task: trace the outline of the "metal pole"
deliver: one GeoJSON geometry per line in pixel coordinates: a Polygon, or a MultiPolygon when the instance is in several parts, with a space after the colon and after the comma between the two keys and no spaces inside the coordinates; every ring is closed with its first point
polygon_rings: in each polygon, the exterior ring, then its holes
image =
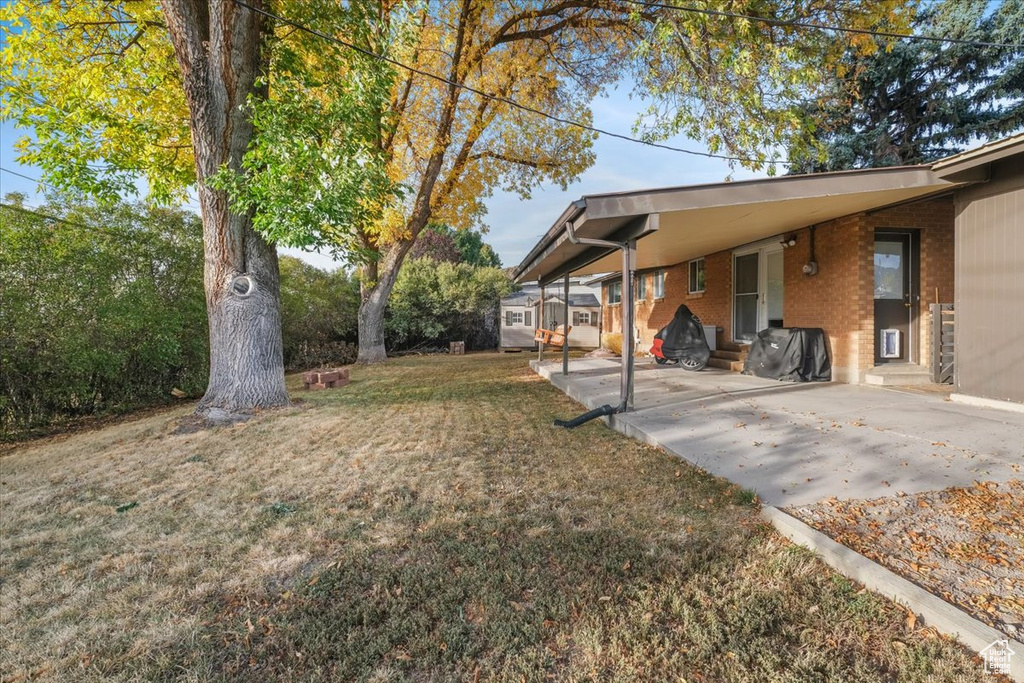
{"type": "MultiPolygon", "coordinates": [[[[545,303],[544,299],[545,293],[545,288],[542,284],[540,287],[540,301],[538,307],[537,325],[538,329],[546,329],[544,323],[544,315],[545,303]]],[[[538,340],[538,363],[542,362],[543,359],[544,343],[538,340]]]]}
{"type": "Polygon", "coordinates": [[[633,387],[635,342],[634,331],[634,303],[633,287],[635,263],[636,240],[629,240],[621,251],[623,255],[621,292],[622,328],[623,335],[622,350],[621,389],[620,394],[627,405],[626,410],[633,410],[633,387]]]}
{"type": "Polygon", "coordinates": [[[569,304],[570,276],[568,272],[564,277],[564,293],[563,291],[564,301],[563,309],[564,315],[564,328],[565,334],[562,349],[562,372],[563,376],[568,376],[569,354],[569,304]]]}
{"type": "Polygon", "coordinates": [[[634,341],[633,333],[634,305],[632,287],[633,275],[636,265],[636,239],[625,242],[617,242],[588,238],[582,238],[575,235],[574,227],[571,221],[567,221],[565,226],[568,239],[574,244],[584,244],[621,250],[623,257],[621,295],[625,300],[621,302],[623,338],[621,369],[620,405],[610,414],[631,410],[633,402],[634,341]]]}

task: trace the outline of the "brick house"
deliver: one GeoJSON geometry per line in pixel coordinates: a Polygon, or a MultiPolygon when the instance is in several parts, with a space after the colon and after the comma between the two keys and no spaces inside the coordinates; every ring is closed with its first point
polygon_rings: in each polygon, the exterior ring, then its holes
{"type": "MultiPolygon", "coordinates": [[[[571,236],[635,244],[634,330],[637,351],[647,351],[655,334],[684,302],[718,333],[718,366],[735,369],[746,345],[766,327],[817,327],[825,331],[836,382],[915,383],[930,381],[931,347],[930,304],[954,301],[954,192],[962,183],[937,176],[927,165],[817,174],[588,196],[571,204],[514,273],[518,279],[536,279],[556,288],[566,273],[577,275],[622,272],[622,258],[610,248],[572,242],[571,236]]],[[[602,332],[621,332],[624,291],[619,275],[602,282],[602,332]]]]}

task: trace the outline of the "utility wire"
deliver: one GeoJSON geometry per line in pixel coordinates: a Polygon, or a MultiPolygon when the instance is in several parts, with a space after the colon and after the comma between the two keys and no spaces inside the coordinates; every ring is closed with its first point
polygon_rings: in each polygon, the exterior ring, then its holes
{"type": "Polygon", "coordinates": [[[977,41],[956,38],[909,34],[848,27],[802,21],[773,19],[768,17],[718,10],[640,0],[622,0],[622,2],[651,9],[662,9],[721,17],[742,19],[770,24],[773,26],[818,29],[832,32],[854,34],[904,40],[938,42],[976,47],[1007,48],[1024,51],[1024,44],[977,41]]]}
{"type": "Polygon", "coordinates": [[[16,171],[14,171],[4,167],[0,167],[0,171],[2,171],[12,175],[20,177],[27,180],[51,187],[53,189],[58,189],[53,186],[41,180],[36,179],[16,171]]]}
{"type": "Polygon", "coordinates": [[[33,207],[18,206],[10,204],[6,204],[0,203],[0,208],[14,211],[48,221],[52,221],[67,225],[92,231],[99,229],[101,231],[110,229],[102,226],[92,226],[79,222],[73,221],[44,213],[33,207]]]}
{"type": "MultiPolygon", "coordinates": [[[[100,224],[87,224],[83,222],[64,218],[43,212],[37,207],[26,205],[19,206],[0,202],[0,209],[7,209],[33,216],[38,218],[116,237],[132,237],[134,234],[130,228],[128,229],[100,224]]],[[[38,183],[59,191],[56,187],[50,184],[4,167],[0,166],[1,171],[38,183]]],[[[133,217],[144,221],[143,216],[133,213],[133,217]]]]}
{"type": "Polygon", "coordinates": [[[680,153],[711,158],[760,164],[768,164],[791,165],[787,161],[723,155],[687,149],[641,139],[599,128],[573,120],[557,116],[507,97],[495,95],[471,86],[376,53],[279,15],[253,6],[242,0],[233,0],[236,4],[264,16],[294,28],[355,51],[368,57],[445,84],[468,91],[487,99],[498,102],[561,124],[577,128],[608,137],[614,138],[680,153]]]}

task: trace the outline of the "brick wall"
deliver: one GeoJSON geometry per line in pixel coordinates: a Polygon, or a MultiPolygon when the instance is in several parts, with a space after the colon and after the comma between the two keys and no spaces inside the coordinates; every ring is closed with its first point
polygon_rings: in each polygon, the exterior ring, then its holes
{"type": "MultiPolygon", "coordinates": [[[[952,301],[953,287],[954,211],[950,199],[937,199],[898,206],[873,213],[848,216],[818,225],[815,231],[815,255],[820,269],[814,277],[801,272],[810,255],[810,228],[794,231],[798,244],[784,250],[784,325],[791,327],[822,327],[826,333],[836,381],[859,382],[866,370],[874,366],[874,231],[887,228],[910,228],[920,230],[920,284],[919,359],[923,365],[930,361],[928,305],[934,301],[937,286],[941,303],[952,301]]],[[[732,249],[705,256],[705,293],[688,293],[688,263],[680,263],[666,269],[665,298],[653,300],[651,272],[640,275],[647,279],[646,300],[637,303],[636,320],[641,339],[640,350],[647,351],[656,332],[669,321],[680,303],[686,303],[706,324],[720,327],[722,340],[732,340],[732,249]]],[[[603,332],[621,332],[621,305],[607,305],[607,286],[603,287],[603,332]]]]}
{"type": "MultiPolygon", "coordinates": [[[[646,280],[646,297],[637,301],[635,309],[636,324],[640,337],[639,349],[646,352],[653,343],[654,334],[671,320],[678,306],[684,303],[701,318],[703,324],[716,326],[724,330],[724,339],[731,339],[731,316],[732,260],[731,251],[723,251],[705,257],[705,292],[689,294],[689,266],[687,261],[665,269],[665,294],[663,298],[655,299],[653,293],[654,272],[648,271],[637,275],[646,280]]],[[[603,288],[603,332],[621,332],[621,305],[607,305],[607,282],[603,288]]]]}
{"type": "Polygon", "coordinates": [[[864,346],[868,345],[867,355],[873,355],[873,323],[873,237],[860,214],[823,223],[815,228],[815,258],[818,264],[818,275],[808,276],[801,269],[810,259],[810,227],[796,232],[797,244],[784,252],[785,291],[783,320],[787,327],[819,327],[825,330],[833,369],[833,377],[838,381],[858,381],[860,372],[873,364],[871,357],[864,358],[864,346]]]}

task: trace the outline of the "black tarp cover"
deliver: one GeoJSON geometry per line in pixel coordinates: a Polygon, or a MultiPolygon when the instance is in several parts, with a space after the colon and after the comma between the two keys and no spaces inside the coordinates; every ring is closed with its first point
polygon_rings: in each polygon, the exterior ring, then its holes
{"type": "Polygon", "coordinates": [[[751,347],[744,367],[743,374],[787,381],[831,381],[831,368],[826,349],[824,334],[822,328],[769,328],[759,332],[751,347]]]}
{"type": "MultiPolygon", "coordinates": [[[[660,352],[666,358],[674,360],[688,359],[701,364],[706,363],[710,356],[710,349],[704,333],[700,318],[693,313],[686,305],[682,304],[678,308],[672,320],[655,335],[655,340],[660,340],[660,352]]],[[[659,346],[656,341],[655,346],[659,346]]]]}

